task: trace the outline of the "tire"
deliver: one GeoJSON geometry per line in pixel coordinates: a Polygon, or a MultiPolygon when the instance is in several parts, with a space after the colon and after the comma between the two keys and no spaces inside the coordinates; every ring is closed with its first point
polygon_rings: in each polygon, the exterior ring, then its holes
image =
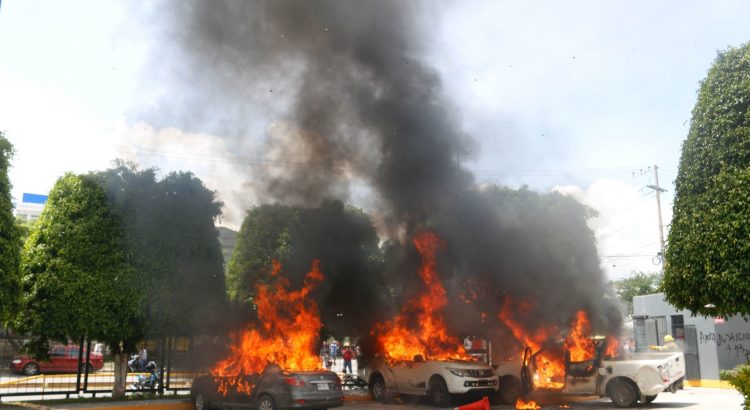
{"type": "Polygon", "coordinates": [[[644,404],[648,404],[654,401],[657,397],[657,395],[652,395],[650,396],[645,396],[644,404]]]}
{"type": "Polygon", "coordinates": [[[427,394],[431,402],[437,407],[446,407],[450,406],[451,398],[450,394],[447,387],[446,382],[441,378],[443,377],[435,376],[430,380],[430,386],[427,394]]]}
{"type": "Polygon", "coordinates": [[[500,385],[498,395],[502,403],[509,405],[514,405],[518,399],[521,395],[521,380],[513,376],[503,376],[500,381],[500,385]]]}
{"type": "Polygon", "coordinates": [[[209,408],[209,404],[205,397],[202,393],[198,392],[193,399],[193,403],[196,410],[206,410],[209,408]]]}
{"type": "Polygon", "coordinates": [[[81,374],[89,373],[90,374],[94,372],[93,366],[90,364],[81,364],[81,374]]]}
{"type": "Polygon", "coordinates": [[[273,400],[271,396],[267,394],[265,394],[260,397],[258,401],[257,408],[259,410],[275,410],[276,408],[273,400]]]}
{"type": "Polygon", "coordinates": [[[32,376],[36,375],[40,373],[39,365],[37,363],[31,362],[29,363],[28,363],[24,366],[22,371],[24,375],[28,376],[32,376]]]}
{"type": "Polygon", "coordinates": [[[374,375],[371,380],[370,385],[370,391],[374,401],[383,402],[383,403],[387,401],[387,388],[384,380],[382,376],[378,375],[374,375]]]}
{"type": "Polygon", "coordinates": [[[194,397],[193,399],[193,403],[196,410],[205,410],[209,408],[208,403],[205,397],[202,393],[198,392],[194,397]]]}
{"type": "Polygon", "coordinates": [[[636,404],[638,398],[636,390],[632,384],[624,380],[614,380],[610,388],[610,397],[613,404],[619,408],[626,408],[631,407],[636,404]]]}

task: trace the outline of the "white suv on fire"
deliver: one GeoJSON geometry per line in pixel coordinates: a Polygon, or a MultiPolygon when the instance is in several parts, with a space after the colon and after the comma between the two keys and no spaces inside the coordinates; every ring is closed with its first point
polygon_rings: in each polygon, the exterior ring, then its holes
{"type": "Polygon", "coordinates": [[[452,395],[471,393],[486,393],[490,395],[495,394],[498,388],[498,377],[491,366],[483,363],[457,360],[438,361],[434,360],[424,360],[421,355],[416,355],[413,360],[390,363],[380,358],[374,358],[364,367],[359,370],[358,376],[369,385],[374,400],[385,401],[393,394],[427,396],[437,407],[445,407],[449,405],[452,395]]]}

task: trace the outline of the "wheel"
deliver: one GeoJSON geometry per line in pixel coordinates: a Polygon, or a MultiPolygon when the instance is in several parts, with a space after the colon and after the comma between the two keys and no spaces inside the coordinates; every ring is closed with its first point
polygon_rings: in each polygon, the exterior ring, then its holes
{"type": "Polygon", "coordinates": [[[385,402],[386,400],[386,393],[387,395],[386,386],[383,377],[379,375],[376,375],[372,377],[370,384],[370,391],[374,401],[385,402]]]}
{"type": "Polygon", "coordinates": [[[23,368],[23,374],[28,375],[26,376],[31,376],[39,374],[39,365],[36,363],[27,363],[23,368]]]}
{"type": "Polygon", "coordinates": [[[623,380],[614,380],[610,389],[610,397],[613,403],[616,407],[623,408],[632,407],[636,403],[637,399],[636,391],[632,384],[623,380]]]}
{"type": "Polygon", "coordinates": [[[91,364],[81,364],[81,374],[88,373],[90,373],[89,374],[94,372],[93,367],[91,364]]]}
{"type": "Polygon", "coordinates": [[[521,380],[513,376],[504,376],[500,381],[499,396],[503,403],[510,405],[514,405],[520,396],[521,394],[521,380]]]}
{"type": "Polygon", "coordinates": [[[428,397],[435,406],[440,407],[448,407],[450,404],[451,398],[446,385],[445,381],[440,377],[433,377],[430,381],[430,385],[428,393],[428,397]]]}
{"type": "Polygon", "coordinates": [[[194,406],[196,410],[207,410],[209,407],[208,402],[203,394],[199,392],[195,396],[193,400],[194,406]]]}
{"type": "Polygon", "coordinates": [[[656,399],[657,395],[653,395],[649,396],[645,396],[645,398],[644,403],[647,404],[652,402],[656,399]]]}
{"type": "Polygon", "coordinates": [[[271,396],[267,395],[262,395],[264,396],[261,396],[258,402],[258,407],[257,405],[258,410],[273,410],[276,408],[274,404],[274,402],[271,396]]]}

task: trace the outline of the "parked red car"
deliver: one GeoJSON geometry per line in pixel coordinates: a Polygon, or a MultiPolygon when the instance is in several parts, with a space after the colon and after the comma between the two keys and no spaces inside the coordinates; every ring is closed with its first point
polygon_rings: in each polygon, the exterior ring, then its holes
{"type": "MultiPolygon", "coordinates": [[[[69,346],[59,345],[53,347],[49,352],[49,360],[40,360],[28,355],[24,355],[13,357],[10,365],[10,369],[15,372],[31,376],[41,373],[76,373],[78,369],[79,359],[79,346],[69,346]]],[[[87,363],[88,371],[90,373],[100,370],[103,366],[103,354],[92,352],[87,363]]],[[[86,351],[84,350],[83,356],[86,357],[86,351]]]]}

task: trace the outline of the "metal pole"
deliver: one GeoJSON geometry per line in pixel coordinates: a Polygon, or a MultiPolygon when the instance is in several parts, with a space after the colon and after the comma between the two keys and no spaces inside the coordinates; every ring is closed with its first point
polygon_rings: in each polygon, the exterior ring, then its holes
{"type": "Polygon", "coordinates": [[[656,194],[658,214],[660,241],[662,260],[662,267],[664,266],[665,256],[665,244],[663,230],[662,214],[661,210],[660,199],[660,191],[662,191],[659,185],[658,176],[658,166],[654,165],[655,180],[656,188],[656,194]]]}
{"type": "Polygon", "coordinates": [[[655,185],[649,185],[646,187],[653,189],[656,193],[659,226],[660,244],[661,251],[662,271],[665,263],[665,244],[663,231],[662,212],[661,214],[660,193],[665,192],[667,191],[659,186],[658,175],[658,166],[654,164],[655,185]]]}
{"type": "Polygon", "coordinates": [[[80,392],[81,388],[81,375],[83,368],[82,361],[84,360],[83,355],[84,346],[85,338],[82,336],[80,339],[79,343],[78,362],[76,378],[76,393],[80,392]]]}
{"type": "Polygon", "coordinates": [[[85,364],[84,369],[85,367],[84,379],[83,392],[87,392],[88,389],[89,371],[88,372],[89,367],[91,352],[91,339],[87,339],[86,352],[85,364]]]}

